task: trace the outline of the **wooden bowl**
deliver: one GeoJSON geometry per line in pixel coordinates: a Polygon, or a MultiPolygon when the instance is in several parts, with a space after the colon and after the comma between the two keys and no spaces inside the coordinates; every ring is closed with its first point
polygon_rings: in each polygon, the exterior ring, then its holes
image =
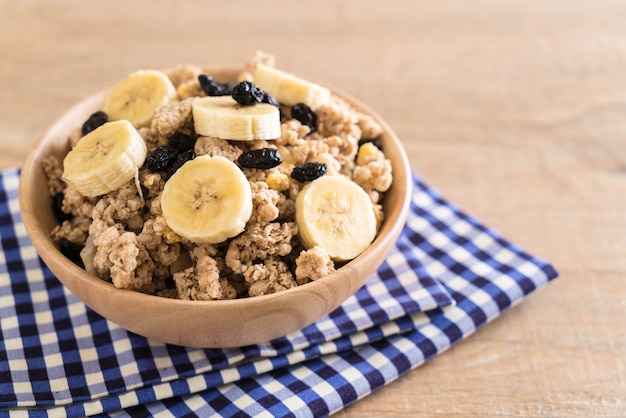
{"type": "MultiPolygon", "coordinates": [[[[242,299],[214,301],[190,301],[170,299],[117,288],[111,284],[87,273],[60,253],[49,234],[57,222],[52,212],[46,177],[42,168],[42,160],[51,154],[62,159],[69,150],[69,136],[93,112],[100,109],[108,90],[102,91],[78,103],[61,116],[42,136],[22,168],[19,192],[19,202],[24,223],[31,240],[44,262],[62,283],[88,306],[99,314],[126,329],[149,338],[177,345],[208,348],[226,348],[265,342],[305,327],[329,313],[358,290],[379,267],[394,244],[405,223],[411,195],[411,173],[407,157],[399,140],[388,124],[366,106],[342,92],[329,86],[333,93],[345,99],[357,109],[374,117],[383,126],[384,132],[381,138],[386,156],[391,160],[394,177],[393,183],[384,200],[385,219],[373,244],[362,254],[326,277],[279,293],[242,299]]],[[[229,66],[218,66],[205,69],[218,81],[233,81],[241,68],[229,66]]]]}

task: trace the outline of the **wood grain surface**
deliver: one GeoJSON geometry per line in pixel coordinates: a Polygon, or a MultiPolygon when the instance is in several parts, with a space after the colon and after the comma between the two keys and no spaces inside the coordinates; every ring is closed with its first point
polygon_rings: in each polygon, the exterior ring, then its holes
{"type": "Polygon", "coordinates": [[[40,133],[70,105],[138,68],[164,68],[180,63],[243,63],[257,48],[276,53],[280,68],[305,74],[337,86],[371,106],[390,123],[404,143],[414,170],[443,195],[520,245],[554,263],[562,276],[447,352],[339,413],[337,417],[473,416],[626,416],[626,2],[614,0],[497,1],[493,0],[311,1],[307,2],[269,1],[68,1],[0,0],[0,168],[20,166],[40,133]]]}

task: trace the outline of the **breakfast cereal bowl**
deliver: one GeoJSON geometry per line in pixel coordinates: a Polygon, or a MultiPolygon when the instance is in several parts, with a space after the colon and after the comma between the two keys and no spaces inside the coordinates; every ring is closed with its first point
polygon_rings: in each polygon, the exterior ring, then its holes
{"type": "MultiPolygon", "coordinates": [[[[386,157],[392,163],[393,181],[382,202],[384,219],[372,244],[357,257],[341,265],[333,272],[322,278],[275,293],[237,299],[204,301],[174,299],[116,287],[110,282],[90,274],[62,254],[50,234],[58,222],[53,212],[42,160],[49,156],[56,156],[61,162],[70,149],[70,137],[92,113],[100,109],[110,89],[104,90],[85,99],[71,108],[47,129],[27,159],[21,171],[19,201],[23,221],[32,243],[47,266],[68,289],[89,307],[102,316],[128,330],[149,338],[176,345],[207,348],[221,348],[241,346],[264,342],[283,336],[309,325],[332,311],[358,290],[379,267],[394,244],[404,225],[410,203],[411,175],[409,164],[401,143],[390,127],[368,107],[338,89],[327,86],[334,95],[342,98],[354,108],[370,116],[382,126],[383,132],[379,138],[386,157]]],[[[233,66],[215,66],[202,69],[220,82],[234,81],[242,68],[233,66]]]]}

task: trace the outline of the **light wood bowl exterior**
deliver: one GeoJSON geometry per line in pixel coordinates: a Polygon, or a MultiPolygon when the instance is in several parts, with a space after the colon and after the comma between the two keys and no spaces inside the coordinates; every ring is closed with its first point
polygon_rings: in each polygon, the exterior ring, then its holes
{"type": "MultiPolygon", "coordinates": [[[[36,249],[48,267],[69,290],[97,313],[126,329],[149,338],[172,344],[194,347],[215,348],[235,347],[264,342],[287,334],[307,326],[333,310],[361,287],[380,265],[395,242],[405,223],[411,196],[411,173],[408,161],[400,141],[390,127],[369,108],[337,89],[330,87],[334,93],[346,100],[356,108],[374,117],[384,128],[382,139],[385,152],[393,165],[394,181],[384,200],[385,219],[375,241],[365,252],[330,275],[314,282],[278,293],[244,299],[217,301],[187,301],[164,298],[116,288],[111,284],[89,274],[62,255],[51,238],[50,232],[57,223],[51,209],[51,200],[47,190],[47,183],[41,162],[46,156],[55,155],[61,159],[69,150],[69,135],[93,112],[100,109],[107,91],[102,91],[76,104],[63,115],[42,135],[36,148],[30,153],[21,173],[19,196],[21,212],[27,231],[36,249]]],[[[233,81],[240,68],[229,66],[205,68],[219,81],[233,81]]]]}

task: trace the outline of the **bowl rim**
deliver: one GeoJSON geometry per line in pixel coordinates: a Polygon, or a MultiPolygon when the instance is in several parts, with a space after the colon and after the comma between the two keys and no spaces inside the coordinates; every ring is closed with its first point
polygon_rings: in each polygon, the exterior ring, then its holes
{"type": "MultiPolygon", "coordinates": [[[[403,229],[410,206],[412,185],[410,164],[402,143],[388,123],[374,110],[341,89],[305,76],[301,77],[329,88],[333,94],[345,100],[354,108],[372,117],[381,125],[386,142],[393,142],[396,153],[396,163],[393,167],[394,183],[403,188],[394,193],[402,193],[401,206],[385,209],[383,222],[372,244],[362,253],[355,258],[343,264],[334,272],[320,279],[276,293],[235,299],[202,301],[177,299],[147,294],[134,290],[117,288],[111,283],[88,273],[61,254],[44,225],[37,218],[27,194],[30,185],[26,183],[35,177],[34,171],[43,169],[37,165],[44,158],[42,145],[52,138],[61,123],[85,107],[91,107],[103,102],[106,94],[112,86],[97,91],[71,106],[50,124],[39,136],[32,151],[28,155],[20,174],[18,197],[25,227],[30,238],[39,255],[47,252],[58,255],[58,260],[43,259],[45,263],[52,262],[57,268],[68,269],[84,278],[84,286],[94,286],[105,292],[132,292],[138,301],[151,302],[159,301],[179,308],[205,306],[215,309],[224,309],[247,306],[251,304],[266,304],[296,292],[305,287],[309,289],[321,288],[329,282],[336,280],[345,266],[358,266],[359,262],[379,250],[392,247],[403,229]]],[[[243,70],[242,66],[227,64],[215,64],[199,67],[208,73],[235,73],[243,70]]],[[[369,275],[360,280],[357,287],[353,289],[352,294],[361,287],[369,279],[369,275]]],[[[64,279],[55,273],[55,277],[65,285],[64,279]]],[[[177,67],[172,67],[161,71],[168,73],[177,67]]],[[[387,250],[381,262],[387,257],[387,250]]]]}

